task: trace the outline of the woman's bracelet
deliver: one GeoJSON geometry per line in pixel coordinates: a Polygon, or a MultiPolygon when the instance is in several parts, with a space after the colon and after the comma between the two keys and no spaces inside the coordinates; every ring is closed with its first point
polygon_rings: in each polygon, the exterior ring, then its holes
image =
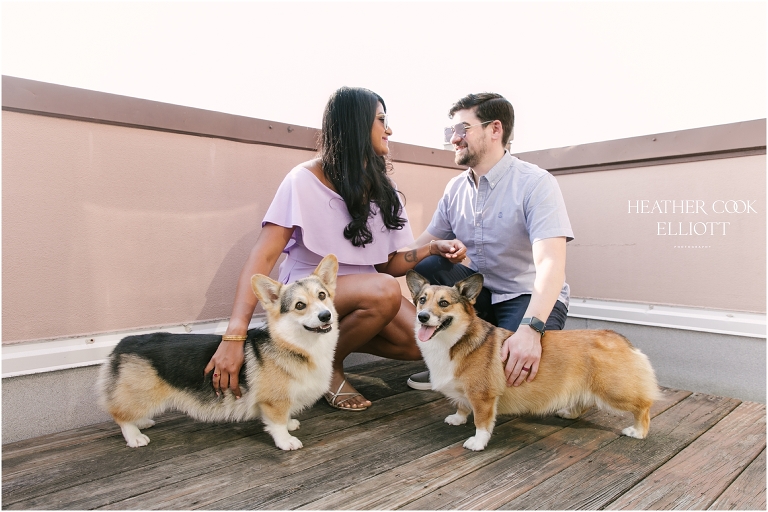
{"type": "Polygon", "coordinates": [[[222,337],[222,341],[244,341],[247,339],[247,335],[223,335],[222,337]]]}
{"type": "Polygon", "coordinates": [[[437,241],[435,240],[431,240],[429,243],[429,254],[432,255],[433,255],[432,250],[431,250],[433,242],[437,241]]]}

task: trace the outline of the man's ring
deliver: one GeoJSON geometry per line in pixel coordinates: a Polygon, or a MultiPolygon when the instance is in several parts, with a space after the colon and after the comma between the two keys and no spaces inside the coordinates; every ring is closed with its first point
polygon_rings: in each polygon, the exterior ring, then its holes
{"type": "Polygon", "coordinates": [[[524,367],[523,366],[522,371],[530,373],[529,372],[532,370],[529,368],[524,367]]]}

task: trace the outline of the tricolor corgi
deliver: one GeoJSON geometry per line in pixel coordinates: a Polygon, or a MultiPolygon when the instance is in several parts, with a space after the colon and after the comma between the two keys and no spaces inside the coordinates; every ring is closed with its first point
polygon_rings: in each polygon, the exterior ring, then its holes
{"type": "Polygon", "coordinates": [[[279,449],[294,450],[302,447],[301,441],[288,432],[299,428],[299,421],[291,417],[315,402],[329,389],[335,350],[338,338],[338,317],[333,304],[338,267],[336,256],[330,255],[322,260],[312,275],[285,286],[259,273],[251,278],[252,288],[267,313],[266,328],[250,329],[244,346],[245,358],[240,373],[241,398],[237,399],[228,389],[218,396],[212,385],[211,373],[204,375],[204,370],[222,340],[220,335],[157,333],[127,337],[121,340],[102,367],[98,384],[103,406],[120,427],[129,447],[147,446],[149,438],[139,430],[154,425],[152,417],[168,409],[177,409],[200,421],[241,421],[260,418],[279,449]]]}

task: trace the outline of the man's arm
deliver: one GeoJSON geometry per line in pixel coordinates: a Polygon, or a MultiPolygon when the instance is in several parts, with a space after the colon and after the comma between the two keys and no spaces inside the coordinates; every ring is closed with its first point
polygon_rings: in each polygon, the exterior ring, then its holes
{"type": "MultiPolygon", "coordinates": [[[[536,275],[530,303],[523,317],[534,316],[546,322],[553,308],[563,286],[565,278],[566,244],[565,236],[540,240],[533,244],[532,249],[536,275]]],[[[508,385],[519,386],[524,380],[532,381],[537,373],[541,356],[541,335],[529,326],[522,326],[510,337],[504,341],[501,350],[502,361],[506,361],[505,370],[508,385]],[[530,368],[530,373],[522,372],[523,367],[530,368]]]]}

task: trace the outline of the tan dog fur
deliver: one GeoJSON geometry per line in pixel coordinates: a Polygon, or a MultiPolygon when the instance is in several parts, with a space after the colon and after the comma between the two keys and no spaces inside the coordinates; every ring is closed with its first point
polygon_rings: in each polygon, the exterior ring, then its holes
{"type": "Polygon", "coordinates": [[[544,415],[554,413],[567,418],[577,418],[594,405],[610,409],[632,412],[635,424],[622,430],[624,435],[643,439],[648,434],[650,423],[650,407],[659,395],[655,374],[647,358],[624,337],[609,330],[580,330],[546,331],[542,338],[542,355],[536,378],[517,387],[507,386],[500,354],[502,343],[514,333],[494,326],[476,316],[473,305],[482,288],[482,275],[475,274],[451,287],[429,285],[428,281],[414,271],[409,271],[406,279],[417,309],[416,332],[417,343],[429,368],[432,388],[443,393],[457,405],[458,411],[444,420],[452,426],[465,423],[470,412],[474,413],[476,435],[468,439],[464,446],[473,450],[483,450],[491,436],[497,414],[531,414],[544,415]],[[427,341],[420,339],[431,335],[427,341]]]}
{"type": "Polygon", "coordinates": [[[267,314],[267,330],[252,329],[245,344],[245,361],[241,381],[242,398],[237,399],[228,390],[218,397],[212,387],[210,374],[204,378],[203,370],[221,341],[221,336],[207,335],[157,333],[126,338],[120,342],[102,368],[98,385],[103,406],[120,426],[129,447],[145,446],[150,439],[139,430],[153,425],[152,417],[167,409],[177,409],[200,421],[242,421],[261,418],[278,447],[284,450],[294,450],[302,447],[301,441],[288,433],[299,428],[299,421],[291,417],[320,398],[329,389],[333,358],[338,336],[338,317],[333,305],[338,264],[334,254],[323,259],[312,275],[286,286],[258,273],[252,277],[252,286],[267,314]]]}

